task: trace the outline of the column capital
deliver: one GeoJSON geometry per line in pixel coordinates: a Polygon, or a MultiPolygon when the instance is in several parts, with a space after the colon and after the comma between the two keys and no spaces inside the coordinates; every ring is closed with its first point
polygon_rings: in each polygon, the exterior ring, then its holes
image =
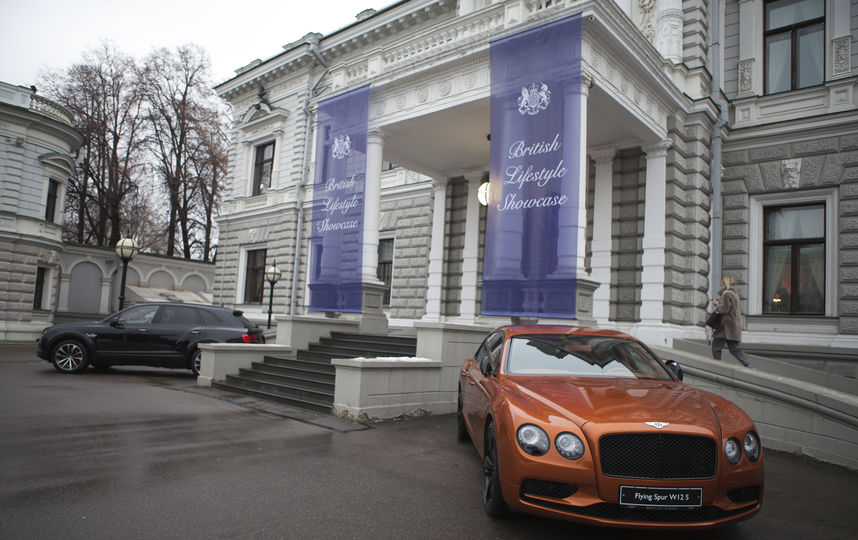
{"type": "Polygon", "coordinates": [[[449,182],[449,177],[433,177],[432,180],[433,190],[440,190],[446,188],[449,182]]]}
{"type": "Polygon", "coordinates": [[[663,139],[657,143],[650,145],[641,147],[647,156],[647,158],[663,157],[666,156],[667,152],[673,144],[671,140],[667,139],[663,139]]]}
{"type": "Polygon", "coordinates": [[[383,144],[386,137],[386,134],[380,129],[376,128],[374,129],[370,129],[367,133],[367,143],[383,144]]]}
{"type": "Polygon", "coordinates": [[[591,150],[589,153],[591,158],[598,164],[611,163],[614,159],[616,155],[617,149],[615,148],[599,148],[601,149],[591,150]]]}

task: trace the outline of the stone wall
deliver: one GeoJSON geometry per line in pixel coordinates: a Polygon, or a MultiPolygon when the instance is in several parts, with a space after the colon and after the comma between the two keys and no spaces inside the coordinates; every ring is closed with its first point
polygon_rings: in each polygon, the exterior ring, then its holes
{"type": "Polygon", "coordinates": [[[381,208],[383,226],[379,234],[381,238],[394,238],[394,251],[390,309],[390,317],[394,319],[419,319],[425,313],[425,301],[428,284],[429,247],[431,243],[432,205],[432,195],[431,186],[427,183],[424,189],[412,191],[403,196],[382,195],[381,208]]]}
{"type": "MultiPolygon", "coordinates": [[[[749,252],[762,246],[750,246],[749,238],[751,197],[778,194],[785,195],[832,190],[836,193],[837,231],[827,231],[827,242],[836,242],[837,254],[837,269],[834,274],[827,267],[827,276],[836,275],[839,285],[835,299],[839,332],[845,334],[858,334],[858,136],[853,133],[812,133],[776,143],[763,138],[725,146],[723,183],[724,219],[723,274],[735,276],[741,284],[747,284],[749,252]],[[800,160],[800,174],[793,185],[783,171],[784,160],[800,160]]],[[[740,293],[747,302],[747,288],[739,287],[740,293]]]]}
{"type": "Polygon", "coordinates": [[[642,266],[642,242],[644,226],[643,212],[644,208],[645,180],[646,161],[642,152],[639,148],[619,150],[614,161],[613,212],[612,221],[612,238],[613,262],[610,319],[623,322],[637,322],[640,318],[640,289],[642,266]]]}
{"type": "Polygon", "coordinates": [[[673,144],[668,154],[666,197],[666,221],[664,322],[694,326],[702,323],[707,305],[709,283],[710,201],[711,121],[701,115],[689,119],[683,124],[674,119],[670,121],[670,136],[673,144]]]}

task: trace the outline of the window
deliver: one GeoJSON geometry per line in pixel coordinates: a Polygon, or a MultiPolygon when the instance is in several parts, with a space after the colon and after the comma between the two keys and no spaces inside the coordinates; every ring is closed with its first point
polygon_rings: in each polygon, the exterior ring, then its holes
{"type": "Polygon", "coordinates": [[[765,46],[765,93],[770,94],[822,84],[824,80],[825,50],[824,30],[825,24],[825,0],[773,0],[765,3],[765,31],[764,36],[765,46]]]}
{"type": "Polygon", "coordinates": [[[122,314],[117,317],[117,322],[123,325],[148,325],[152,323],[159,308],[159,305],[145,305],[143,306],[136,306],[126,310],[122,314]]]}
{"type": "Polygon", "coordinates": [[[264,268],[266,257],[266,250],[263,249],[247,251],[247,256],[244,293],[244,303],[262,303],[263,299],[264,283],[264,268]]]}
{"type": "Polygon", "coordinates": [[[387,289],[385,293],[383,302],[385,306],[389,306],[391,298],[392,278],[394,243],[394,239],[380,239],[378,247],[378,258],[377,275],[378,279],[384,283],[387,289]]]}
{"type": "Polygon", "coordinates": [[[49,222],[53,222],[55,218],[57,201],[59,182],[50,178],[49,183],[46,204],[45,220],[49,222]]]}
{"type": "Polygon", "coordinates": [[[271,185],[271,180],[273,168],[275,143],[273,141],[256,147],[252,196],[263,194],[271,185]]]}
{"type": "Polygon", "coordinates": [[[826,216],[825,204],[766,207],[764,211],[763,296],[763,313],[788,314],[825,314],[826,268],[825,230],[826,216]]]}
{"type": "Polygon", "coordinates": [[[35,285],[33,307],[34,310],[42,310],[44,305],[43,303],[44,299],[44,290],[47,272],[47,268],[41,267],[37,267],[35,285]]]}
{"type": "Polygon", "coordinates": [[[159,318],[158,323],[171,326],[198,326],[200,321],[195,308],[180,306],[164,306],[161,311],[159,318]]]}

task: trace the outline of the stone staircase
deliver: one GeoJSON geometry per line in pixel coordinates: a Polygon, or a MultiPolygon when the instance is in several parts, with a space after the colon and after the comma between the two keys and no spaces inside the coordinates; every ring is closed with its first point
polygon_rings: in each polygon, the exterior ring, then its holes
{"type": "Polygon", "coordinates": [[[212,387],[279,402],[298,407],[323,412],[330,412],[334,401],[335,368],[330,361],[335,358],[413,357],[416,353],[416,338],[401,336],[387,336],[333,332],[329,338],[321,338],[319,343],[310,344],[307,350],[301,350],[286,358],[265,357],[263,362],[254,362],[250,369],[241,369],[238,375],[227,375],[225,382],[214,382],[212,387]]]}

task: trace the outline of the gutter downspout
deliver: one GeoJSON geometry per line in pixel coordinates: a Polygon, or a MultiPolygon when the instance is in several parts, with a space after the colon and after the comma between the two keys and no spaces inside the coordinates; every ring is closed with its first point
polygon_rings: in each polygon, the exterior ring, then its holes
{"type": "Polygon", "coordinates": [[[713,9],[712,39],[710,50],[712,55],[713,79],[711,98],[718,108],[719,116],[713,128],[711,172],[712,193],[710,230],[711,231],[710,271],[709,299],[714,298],[720,287],[722,267],[722,196],[721,181],[722,159],[722,129],[728,122],[728,104],[722,95],[721,88],[721,61],[722,57],[721,40],[721,0],[713,0],[711,5],[713,9]]]}
{"type": "Polygon", "coordinates": [[[301,248],[304,214],[303,194],[307,183],[311,145],[312,124],[309,106],[311,101],[315,98],[319,85],[329,72],[329,67],[320,54],[318,48],[318,40],[309,42],[310,53],[314,58],[324,69],[309,91],[302,108],[306,120],[304,136],[304,147],[301,176],[300,182],[296,189],[296,200],[298,208],[291,289],[291,297],[289,309],[289,316],[295,315],[297,300],[296,296],[298,279],[298,274],[300,267],[301,248]]]}

